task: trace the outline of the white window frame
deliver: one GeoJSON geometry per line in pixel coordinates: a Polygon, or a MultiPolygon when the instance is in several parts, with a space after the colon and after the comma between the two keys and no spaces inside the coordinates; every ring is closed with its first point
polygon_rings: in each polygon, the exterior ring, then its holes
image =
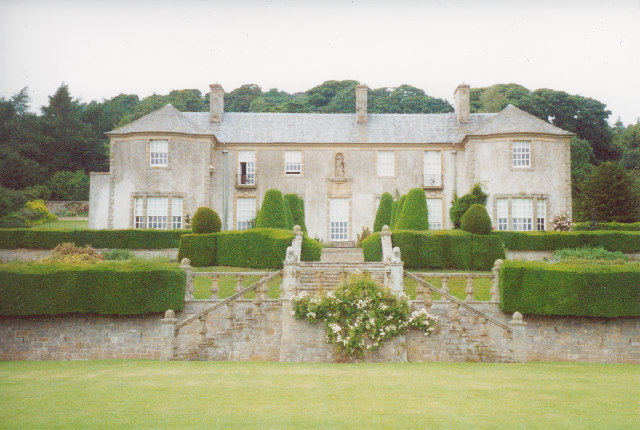
{"type": "Polygon", "coordinates": [[[377,160],[376,164],[377,176],[382,177],[395,177],[395,151],[391,150],[381,150],[377,152],[377,160]]]}
{"type": "Polygon", "coordinates": [[[252,221],[256,218],[257,210],[257,203],[256,198],[252,198],[238,197],[236,200],[236,230],[245,230],[249,229],[253,227],[252,221]]]}
{"type": "Polygon", "coordinates": [[[500,231],[507,231],[509,228],[509,200],[506,198],[497,198],[496,201],[496,207],[497,229],[500,231]]]}
{"type": "Polygon", "coordinates": [[[147,198],[147,224],[149,229],[168,229],[168,197],[161,197],[151,196],[147,198]]]}
{"type": "Polygon", "coordinates": [[[344,241],[348,241],[349,233],[349,198],[331,198],[329,202],[330,237],[330,241],[335,242],[344,241]]]}
{"type": "Polygon", "coordinates": [[[427,205],[429,230],[440,230],[443,228],[442,203],[442,198],[426,198],[427,205]]]}
{"type": "Polygon", "coordinates": [[[547,200],[538,198],[540,199],[537,199],[536,228],[537,231],[546,231],[546,210],[547,200]]]}
{"type": "Polygon", "coordinates": [[[433,151],[424,151],[423,160],[423,182],[426,187],[442,187],[442,168],[441,151],[433,151]]]}
{"type": "Polygon", "coordinates": [[[171,226],[172,229],[183,229],[183,219],[182,215],[183,211],[183,197],[172,197],[171,213],[171,217],[172,221],[171,226]]]}
{"type": "Polygon", "coordinates": [[[512,227],[513,231],[533,231],[533,198],[511,198],[512,212],[512,227]]]}
{"type": "Polygon", "coordinates": [[[284,171],[285,175],[302,175],[302,151],[294,151],[284,150],[284,171]]]}
{"type": "Polygon", "coordinates": [[[133,227],[137,229],[144,229],[146,226],[146,220],[144,214],[144,197],[134,197],[134,220],[133,227]]]}
{"type": "Polygon", "coordinates": [[[531,168],[531,141],[512,141],[512,167],[517,169],[520,168],[531,168]]]}
{"type": "Polygon", "coordinates": [[[168,155],[168,140],[151,140],[149,144],[150,158],[150,166],[155,167],[167,167],[169,162],[168,155]]]}
{"type": "Polygon", "coordinates": [[[251,150],[239,150],[238,153],[238,184],[243,185],[256,185],[256,174],[255,151],[251,150]],[[245,168],[243,173],[243,163],[245,164],[245,168]]]}

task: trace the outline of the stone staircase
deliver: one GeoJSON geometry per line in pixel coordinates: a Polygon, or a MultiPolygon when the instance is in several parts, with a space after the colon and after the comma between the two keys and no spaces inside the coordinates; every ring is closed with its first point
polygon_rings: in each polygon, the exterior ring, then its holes
{"type": "Polygon", "coordinates": [[[321,262],[328,263],[364,263],[364,257],[362,248],[323,248],[321,255],[321,262]]]}
{"type": "Polygon", "coordinates": [[[387,271],[383,263],[363,263],[345,262],[341,263],[335,262],[321,262],[301,262],[298,267],[299,285],[299,289],[312,293],[326,292],[336,288],[339,285],[351,274],[357,271],[370,273],[373,279],[380,284],[386,285],[387,271]]]}

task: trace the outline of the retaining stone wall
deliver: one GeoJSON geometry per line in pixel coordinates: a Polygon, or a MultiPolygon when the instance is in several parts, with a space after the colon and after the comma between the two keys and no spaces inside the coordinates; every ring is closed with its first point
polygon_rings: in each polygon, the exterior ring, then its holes
{"type": "MultiPolygon", "coordinates": [[[[158,359],[163,346],[161,314],[127,317],[87,315],[46,316],[22,318],[0,316],[0,360],[73,360],[96,359],[158,359]]],[[[250,360],[316,362],[328,362],[337,360],[330,345],[325,344],[324,326],[291,319],[290,324],[282,324],[286,312],[290,312],[289,301],[267,300],[259,309],[250,300],[239,300],[234,307],[236,326],[230,324],[228,310],[224,307],[210,315],[207,322],[207,341],[201,346],[200,323],[196,321],[181,330],[178,339],[178,357],[182,359],[203,360],[250,360]],[[224,336],[213,335],[224,330],[224,336]]],[[[525,317],[528,350],[527,359],[531,361],[575,361],[640,363],[640,318],[601,319],[589,318],[525,317]]],[[[509,361],[509,336],[504,330],[489,323],[484,336],[476,316],[460,307],[460,323],[457,328],[452,319],[452,308],[444,302],[436,301],[430,311],[441,318],[439,329],[429,337],[412,330],[404,337],[397,337],[366,360],[369,361],[509,361]]],[[[477,307],[505,324],[510,317],[500,311],[495,303],[473,303],[477,307]]],[[[213,301],[189,301],[177,318],[181,320],[202,310],[213,301]]],[[[414,302],[413,307],[422,307],[421,302],[414,302]]]]}

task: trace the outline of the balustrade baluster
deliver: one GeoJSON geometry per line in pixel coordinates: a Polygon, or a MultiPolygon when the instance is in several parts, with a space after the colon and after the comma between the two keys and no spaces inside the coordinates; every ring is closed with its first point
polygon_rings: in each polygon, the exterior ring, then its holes
{"type": "Polygon", "coordinates": [[[242,290],[243,286],[243,284],[244,276],[240,275],[236,275],[236,282],[235,291],[232,292],[232,294],[234,294],[239,291],[242,290]]]}
{"type": "MultiPolygon", "coordinates": [[[[449,280],[450,279],[446,276],[443,276],[441,279],[441,290],[446,293],[450,293],[449,284],[448,286],[449,280]]],[[[441,299],[442,301],[442,298],[441,299]]]]}
{"type": "Polygon", "coordinates": [[[422,284],[418,284],[416,287],[416,301],[424,301],[424,293],[425,289],[423,285],[422,284]]]}
{"type": "Polygon", "coordinates": [[[212,282],[210,290],[211,290],[211,299],[218,299],[219,297],[219,277],[214,275],[210,277],[212,282]]]}
{"type": "Polygon", "coordinates": [[[474,291],[473,282],[474,278],[472,277],[467,277],[466,280],[466,287],[465,291],[466,295],[465,301],[473,301],[474,299],[474,291]]]}
{"type": "Polygon", "coordinates": [[[228,310],[228,316],[227,318],[229,319],[230,323],[235,319],[235,305],[234,301],[232,301],[227,304],[228,310]]]}
{"type": "Polygon", "coordinates": [[[204,314],[199,317],[200,326],[199,333],[202,339],[203,342],[205,338],[207,331],[207,320],[208,314],[204,314]]]}
{"type": "Polygon", "coordinates": [[[487,319],[483,317],[479,317],[480,329],[480,336],[486,336],[488,335],[487,328],[487,319]]]}
{"type": "Polygon", "coordinates": [[[424,305],[426,309],[431,308],[432,304],[433,306],[432,293],[430,289],[426,289],[424,293],[424,305]]]}
{"type": "Polygon", "coordinates": [[[451,305],[452,308],[451,311],[452,329],[456,332],[461,332],[462,329],[461,322],[460,305],[456,302],[452,302],[451,305]]]}

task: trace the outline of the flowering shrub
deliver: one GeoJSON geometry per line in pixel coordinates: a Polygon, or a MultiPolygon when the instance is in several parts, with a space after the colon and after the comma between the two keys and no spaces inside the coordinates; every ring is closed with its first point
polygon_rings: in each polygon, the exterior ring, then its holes
{"type": "Polygon", "coordinates": [[[325,325],[327,341],[336,346],[340,352],[350,357],[363,357],[365,352],[375,350],[381,346],[383,342],[397,335],[404,334],[409,327],[424,331],[426,336],[435,330],[436,317],[423,310],[411,312],[406,297],[397,298],[388,290],[377,285],[369,275],[354,274],[334,292],[330,292],[322,297],[311,297],[304,291],[292,298],[295,317],[313,322],[323,321],[325,325]]]}
{"type": "Polygon", "coordinates": [[[47,257],[41,260],[42,262],[53,263],[61,262],[70,263],[96,263],[103,260],[103,256],[99,254],[96,250],[89,245],[82,247],[78,247],[73,243],[63,243],[56,246],[47,257]]]}
{"type": "Polygon", "coordinates": [[[552,223],[552,227],[554,231],[573,231],[573,223],[567,212],[564,211],[554,217],[552,223]]]}

